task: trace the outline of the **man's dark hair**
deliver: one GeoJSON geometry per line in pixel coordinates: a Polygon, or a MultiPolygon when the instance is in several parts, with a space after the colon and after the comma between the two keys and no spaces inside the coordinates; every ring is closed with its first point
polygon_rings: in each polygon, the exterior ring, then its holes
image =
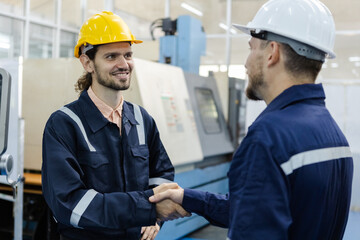
{"type": "Polygon", "coordinates": [[[313,60],[297,54],[288,44],[280,43],[279,43],[284,54],[285,58],[284,64],[286,69],[295,76],[300,76],[298,75],[310,77],[314,83],[322,67],[322,62],[315,60],[313,60]]]}

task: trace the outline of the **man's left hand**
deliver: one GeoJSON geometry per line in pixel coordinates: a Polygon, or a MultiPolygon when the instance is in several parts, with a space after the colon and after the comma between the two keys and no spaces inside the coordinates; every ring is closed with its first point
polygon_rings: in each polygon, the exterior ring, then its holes
{"type": "Polygon", "coordinates": [[[154,240],[160,229],[160,227],[157,223],[153,226],[150,226],[142,227],[141,232],[142,235],[140,240],[154,240]]]}

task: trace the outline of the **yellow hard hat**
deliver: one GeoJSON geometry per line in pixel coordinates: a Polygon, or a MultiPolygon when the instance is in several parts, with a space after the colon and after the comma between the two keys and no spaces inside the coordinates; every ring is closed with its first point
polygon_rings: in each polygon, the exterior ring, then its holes
{"type": "Polygon", "coordinates": [[[129,28],[125,22],[117,15],[107,11],[102,12],[94,15],[87,20],[83,25],[80,30],[77,44],[74,49],[74,53],[75,57],[79,58],[79,49],[81,46],[89,44],[94,45],[104,44],[108,43],[121,42],[142,43],[142,41],[136,39],[132,34],[129,28]]]}

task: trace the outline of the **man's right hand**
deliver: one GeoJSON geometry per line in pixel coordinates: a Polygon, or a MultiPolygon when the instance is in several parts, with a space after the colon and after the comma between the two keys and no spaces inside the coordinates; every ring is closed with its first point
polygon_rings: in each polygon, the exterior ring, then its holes
{"type": "Polygon", "coordinates": [[[156,203],[156,207],[158,220],[164,221],[173,220],[179,218],[191,216],[191,214],[184,210],[180,205],[182,203],[184,192],[184,190],[175,183],[166,183],[168,184],[163,184],[153,189],[155,195],[150,197],[149,200],[151,202],[156,203]]]}
{"type": "Polygon", "coordinates": [[[153,189],[154,195],[156,195],[169,189],[176,189],[180,188],[178,184],[173,182],[171,183],[164,183],[154,188],[153,189]]]}
{"type": "Polygon", "coordinates": [[[181,204],[182,204],[183,199],[184,195],[184,189],[180,187],[177,183],[164,183],[153,189],[154,191],[154,195],[149,198],[149,202],[157,203],[166,199],[170,199],[176,203],[181,204]]]}

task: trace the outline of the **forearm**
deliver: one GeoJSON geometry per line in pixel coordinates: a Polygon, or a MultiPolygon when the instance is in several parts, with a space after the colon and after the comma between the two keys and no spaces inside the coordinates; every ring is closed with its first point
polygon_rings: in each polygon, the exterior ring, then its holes
{"type": "Polygon", "coordinates": [[[77,189],[65,194],[58,194],[48,189],[49,188],[45,183],[44,188],[44,196],[56,219],[63,224],[86,229],[92,228],[101,229],[123,229],[143,226],[154,225],[156,221],[156,212],[155,205],[148,202],[147,198],[153,194],[152,190],[125,193],[121,192],[115,193],[100,193],[90,189],[77,189]]]}
{"type": "Polygon", "coordinates": [[[184,189],[184,196],[183,200],[182,205],[187,212],[192,212],[202,216],[208,220],[212,224],[221,227],[228,227],[229,223],[229,202],[228,195],[224,195],[216,194],[211,193],[197,190],[188,189],[184,189]]]}

